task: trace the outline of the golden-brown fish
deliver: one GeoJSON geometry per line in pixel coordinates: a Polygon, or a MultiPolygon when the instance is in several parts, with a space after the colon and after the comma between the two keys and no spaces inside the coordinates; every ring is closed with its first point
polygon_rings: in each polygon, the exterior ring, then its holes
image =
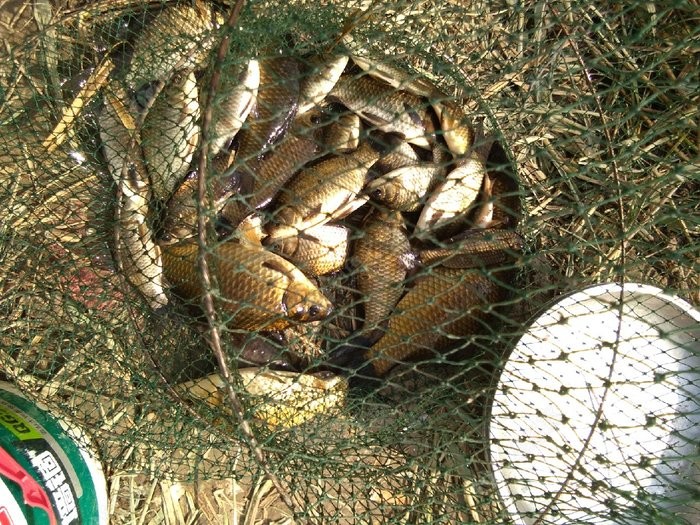
{"type": "Polygon", "coordinates": [[[174,71],[175,68],[189,70],[202,68],[208,57],[214,42],[211,34],[215,28],[215,20],[221,20],[221,16],[217,18],[210,3],[203,0],[195,0],[194,2],[171,4],[165,7],[146,25],[136,38],[133,47],[133,53],[126,78],[127,85],[134,91],[142,88],[144,84],[157,80],[166,81],[174,71]]]}
{"type": "Polygon", "coordinates": [[[364,185],[367,173],[371,167],[381,156],[379,148],[368,140],[360,146],[358,150],[348,154],[330,158],[300,172],[284,189],[278,199],[279,210],[273,218],[268,233],[271,239],[293,237],[307,229],[324,224],[348,212],[364,185]]]}
{"type": "MultiPolygon", "coordinates": [[[[175,191],[171,198],[167,201],[161,234],[158,241],[163,245],[180,242],[195,235],[197,231],[199,172],[192,171],[175,191]]],[[[237,174],[225,174],[236,155],[230,152],[222,151],[214,157],[210,166],[207,183],[211,192],[211,209],[208,213],[211,217],[215,216],[226,203],[231,195],[239,190],[237,174]]]]}
{"type": "MultiPolygon", "coordinates": [[[[250,330],[266,330],[282,329],[293,323],[319,320],[329,316],[333,306],[309,279],[295,266],[281,257],[262,248],[234,242],[225,242],[212,248],[212,276],[218,283],[219,293],[215,300],[218,308],[228,316],[227,323],[229,327],[250,330]]],[[[163,262],[166,279],[173,285],[176,293],[184,299],[197,301],[203,292],[197,261],[199,248],[196,243],[186,242],[163,247],[163,262]]]]}
{"type": "Polygon", "coordinates": [[[445,268],[465,269],[472,268],[478,268],[503,264],[516,258],[524,247],[523,238],[515,232],[510,230],[499,230],[468,230],[457,239],[450,239],[444,243],[444,247],[419,250],[418,255],[419,264],[424,267],[430,267],[438,265],[445,268]]]}
{"type": "MultiPolygon", "coordinates": [[[[299,100],[299,81],[300,77],[299,64],[295,58],[283,56],[262,57],[259,61],[259,83],[255,106],[250,113],[247,125],[240,133],[240,145],[237,152],[240,162],[246,162],[262,158],[270,148],[274,144],[284,135],[296,116],[299,100]]],[[[251,188],[247,193],[253,193],[251,188]]]]}
{"type": "Polygon", "coordinates": [[[424,197],[427,193],[432,180],[443,171],[444,167],[430,163],[421,163],[416,165],[406,166],[390,172],[374,180],[367,185],[365,192],[375,201],[392,209],[409,212],[418,210],[424,197]]]}
{"type": "MultiPolygon", "coordinates": [[[[260,81],[260,69],[258,60],[251,59],[245,64],[230,62],[223,65],[220,72],[220,83],[216,98],[212,105],[212,116],[210,152],[213,155],[217,154],[240,130],[255,105],[260,81]]],[[[201,104],[204,108],[207,103],[208,88],[207,83],[211,77],[207,76],[204,83],[205,87],[201,93],[201,104]]]]}
{"type": "MultiPolygon", "coordinates": [[[[103,106],[99,118],[99,132],[102,145],[102,151],[113,179],[117,184],[121,180],[126,160],[132,140],[137,133],[137,126],[136,122],[138,114],[137,108],[131,103],[126,94],[117,84],[113,83],[107,89],[103,106]]],[[[137,143],[140,138],[136,136],[137,143]]]]}
{"type": "Polygon", "coordinates": [[[312,71],[302,79],[300,89],[298,114],[302,114],[310,110],[318,107],[335,85],[343,72],[350,58],[346,55],[332,56],[321,55],[306,59],[307,65],[312,71]]]}
{"type": "Polygon", "coordinates": [[[168,82],[157,96],[150,109],[145,115],[141,130],[141,142],[154,196],[162,201],[169,199],[176,186],[185,176],[198,144],[200,130],[198,121],[200,112],[196,79],[193,72],[180,71],[168,82]]]}
{"type": "MultiPolygon", "coordinates": [[[[255,418],[272,429],[289,428],[301,425],[320,415],[331,416],[337,415],[345,404],[348,387],[347,379],[342,377],[326,373],[306,374],[257,368],[247,368],[238,371],[239,380],[247,394],[246,399],[255,418]]],[[[215,408],[227,408],[226,383],[219,374],[213,374],[206,377],[177,385],[176,389],[183,394],[202,401],[215,408]]]]}
{"type": "Polygon", "coordinates": [[[492,223],[501,227],[514,229],[520,221],[522,213],[522,204],[521,200],[523,193],[518,181],[517,176],[513,171],[510,159],[499,142],[495,141],[490,148],[488,159],[490,163],[499,168],[488,171],[488,175],[492,182],[491,189],[491,198],[493,202],[493,210],[492,223]]]}
{"type": "Polygon", "coordinates": [[[431,131],[431,117],[429,111],[428,104],[424,99],[403,91],[399,91],[389,85],[377,80],[369,75],[355,76],[346,75],[341,78],[330,93],[329,98],[339,102],[358,114],[362,118],[380,130],[387,132],[394,132],[402,134],[408,142],[424,148],[429,148],[433,138],[431,131]]]}
{"type": "Polygon", "coordinates": [[[396,88],[407,92],[417,96],[429,99],[438,98],[444,98],[444,94],[429,80],[425,77],[410,73],[403,69],[384,60],[379,60],[373,59],[367,49],[362,48],[349,33],[343,37],[343,42],[351,51],[351,57],[354,63],[364,71],[376,78],[396,88]]]}
{"type": "Polygon", "coordinates": [[[338,225],[325,224],[308,229],[296,236],[277,241],[273,241],[268,244],[268,248],[289,260],[307,274],[317,276],[332,273],[342,269],[347,258],[349,232],[348,228],[338,225]]]}
{"type": "Polygon", "coordinates": [[[494,183],[492,178],[486,172],[484,175],[482,186],[479,206],[476,211],[473,218],[471,219],[472,227],[482,229],[488,228],[493,225],[494,206],[493,191],[493,187],[494,183]]]}
{"type": "Polygon", "coordinates": [[[280,190],[287,181],[307,163],[316,157],[320,152],[321,146],[319,136],[322,131],[319,113],[315,110],[303,114],[296,118],[289,132],[278,143],[271,146],[264,156],[248,160],[246,164],[237,168],[234,175],[243,178],[249,177],[248,184],[241,189],[241,195],[227,203],[220,214],[227,220],[231,227],[236,227],[242,219],[260,207],[266,205],[280,190]]]}
{"type": "Polygon", "coordinates": [[[417,237],[425,239],[431,237],[439,231],[454,225],[466,217],[469,212],[479,193],[486,170],[483,160],[478,155],[461,160],[457,165],[447,176],[445,180],[432,193],[426,202],[418,220],[414,233],[417,237]]]}
{"type": "Polygon", "coordinates": [[[367,218],[363,228],[363,235],[354,243],[353,260],[357,267],[357,285],[364,311],[363,331],[366,335],[382,327],[404,291],[404,281],[408,271],[411,267],[413,257],[403,218],[399,211],[376,211],[367,218]]]}
{"type": "MultiPolygon", "coordinates": [[[[353,62],[366,72],[378,79],[394,87],[419,97],[423,97],[429,100],[440,121],[440,130],[451,152],[457,157],[462,157],[468,152],[474,141],[474,132],[464,112],[456,102],[450,98],[427,79],[407,72],[389,63],[371,59],[365,51],[357,49],[352,56],[353,62]]],[[[358,46],[354,45],[350,49],[358,46]]]]}
{"type": "Polygon", "coordinates": [[[237,227],[235,235],[233,237],[238,241],[242,243],[246,243],[252,246],[262,247],[262,242],[266,235],[262,225],[263,219],[259,213],[252,213],[244,218],[237,227]]]}
{"type": "Polygon", "coordinates": [[[324,146],[323,152],[334,153],[347,153],[355,150],[359,147],[361,128],[361,122],[359,116],[353,113],[347,113],[340,115],[325,128],[322,139],[324,146]]]}
{"type": "Polygon", "coordinates": [[[450,98],[426,78],[409,73],[385,61],[378,61],[370,58],[366,50],[360,49],[351,37],[344,40],[353,51],[352,58],[354,63],[374,77],[394,87],[419,97],[423,97],[429,100],[439,119],[441,132],[451,152],[457,157],[462,157],[468,152],[474,141],[474,132],[464,112],[455,101],[450,98]]]}
{"type": "Polygon", "coordinates": [[[441,132],[444,139],[453,155],[458,158],[466,155],[474,143],[475,137],[475,133],[466,115],[456,102],[449,100],[438,101],[433,101],[432,106],[439,119],[441,132]]]}
{"type": "Polygon", "coordinates": [[[408,212],[417,211],[425,201],[429,191],[442,181],[446,172],[449,161],[448,154],[440,143],[433,144],[433,158],[431,162],[420,161],[413,151],[414,161],[410,161],[411,156],[407,147],[412,151],[409,144],[403,143],[402,151],[393,151],[378,162],[379,167],[392,167],[392,169],[367,185],[365,191],[374,201],[382,204],[392,209],[408,212]]]}
{"type": "Polygon", "coordinates": [[[390,318],[386,334],[366,352],[364,357],[377,377],[382,377],[398,363],[433,357],[455,344],[455,340],[483,333],[492,306],[504,300],[507,292],[488,276],[476,271],[465,271],[461,269],[433,268],[430,273],[417,279],[410,291],[399,301],[394,314],[390,318]]]}

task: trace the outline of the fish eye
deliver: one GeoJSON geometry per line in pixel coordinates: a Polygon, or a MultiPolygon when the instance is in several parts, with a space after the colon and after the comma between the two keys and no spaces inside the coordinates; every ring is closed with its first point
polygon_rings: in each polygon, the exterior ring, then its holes
{"type": "Polygon", "coordinates": [[[317,305],[313,305],[309,308],[308,312],[310,317],[314,318],[318,316],[321,312],[321,308],[317,305]]]}
{"type": "Polygon", "coordinates": [[[371,197],[378,201],[380,201],[384,198],[385,192],[385,191],[384,187],[379,187],[375,189],[371,192],[371,197]]]}

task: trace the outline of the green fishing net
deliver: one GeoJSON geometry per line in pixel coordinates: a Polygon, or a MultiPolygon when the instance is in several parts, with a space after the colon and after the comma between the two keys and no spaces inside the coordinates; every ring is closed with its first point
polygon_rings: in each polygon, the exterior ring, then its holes
{"type": "MultiPolygon", "coordinates": [[[[0,0],[0,30],[3,40],[0,68],[0,375],[84,432],[106,471],[112,523],[480,523],[484,524],[635,523],[693,524],[700,521],[700,361],[696,313],[683,310],[699,303],[698,6],[694,1],[628,3],[404,0],[372,2],[179,2],[0,0]],[[399,342],[424,346],[406,359],[388,354],[389,369],[367,379],[388,357],[360,338],[367,298],[358,293],[358,265],[352,250],[366,234],[365,215],[373,200],[341,220],[349,230],[349,256],[337,272],[309,278],[334,305],[328,317],[279,333],[230,325],[231,312],[219,299],[228,292],[221,274],[204,286],[213,308],[175,295],[165,280],[166,307],[161,309],[129,279],[122,206],[134,186],[129,168],[116,175],[106,152],[104,114],[111,101],[148,106],[148,97],[168,87],[150,82],[154,70],[191,69],[200,91],[214,98],[199,105],[190,121],[201,127],[251,59],[294,59],[300,79],[322,69],[328,56],[349,51],[403,72],[402,92],[425,79],[467,116],[495,187],[491,201],[482,188],[467,221],[432,245],[410,239],[412,251],[455,247],[449,238],[508,232],[518,241],[492,260],[446,263],[414,264],[401,281],[407,290],[434,282],[417,304],[395,306],[389,315],[410,321],[399,342]],[[520,340],[536,317],[562,297],[600,283],[643,283],[685,300],[669,314],[656,295],[629,308],[653,327],[639,338],[672,335],[656,352],[625,355],[620,344],[627,335],[620,327],[584,358],[575,354],[575,332],[558,332],[558,353],[544,357],[520,340]],[[310,395],[316,405],[275,406],[269,381],[255,393],[248,383],[272,376],[310,395]],[[494,205],[494,226],[474,234],[478,206],[494,205]],[[158,16],[169,9],[200,15],[171,28],[158,16]],[[469,333],[456,332],[450,321],[472,318],[469,333]],[[346,359],[340,368],[326,364],[340,349],[346,359]],[[474,306],[469,278],[481,284],[474,306]],[[637,373],[613,374],[620,363],[637,373]],[[193,395],[194,384],[213,394],[193,395]],[[558,397],[542,394],[555,383],[558,397]],[[613,444],[626,443],[627,457],[613,444]]],[[[213,273],[221,239],[231,232],[215,211],[216,179],[197,185],[193,231],[189,242],[202,245],[213,273]]],[[[142,236],[162,237],[168,197],[147,199],[142,236]]],[[[175,156],[168,143],[170,122],[152,121],[150,142],[166,163],[175,156]]],[[[185,174],[218,162],[211,150],[202,165],[200,139],[185,164],[185,174]]],[[[595,307],[570,303],[559,325],[587,317],[595,307]]],[[[422,99],[441,145],[445,129],[426,97],[422,99]]],[[[339,153],[325,149],[303,164],[316,165],[339,153]]],[[[258,203],[264,220],[276,218],[274,203],[258,203]]],[[[335,100],[325,119],[352,112],[335,100]]],[[[611,311],[623,312],[620,292],[611,292],[611,311]]],[[[244,169],[248,160],[238,158],[221,173],[244,169]]],[[[583,330],[596,334],[606,326],[595,318],[583,330]]],[[[402,212],[411,232],[420,212],[402,212]]],[[[194,256],[192,274],[201,283],[202,263],[194,256]]],[[[431,152],[413,145],[422,162],[431,152]]],[[[345,71],[359,75],[351,58],[345,71]]]]}

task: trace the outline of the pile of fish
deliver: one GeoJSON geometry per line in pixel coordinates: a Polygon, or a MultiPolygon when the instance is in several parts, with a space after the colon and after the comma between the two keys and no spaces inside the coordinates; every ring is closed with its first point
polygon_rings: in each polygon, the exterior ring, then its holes
{"type": "Polygon", "coordinates": [[[118,235],[116,251],[122,273],[155,310],[175,301],[199,305],[204,288],[199,269],[198,221],[202,216],[219,237],[207,246],[217,309],[229,328],[283,341],[304,327],[315,357],[324,356],[332,366],[366,363],[365,371],[380,378],[399,362],[426,357],[454,345],[460,339],[482,331],[493,305],[503,302],[508,293],[510,274],[505,270],[522,246],[513,228],[517,219],[499,207],[499,192],[508,186],[486,163],[492,141],[475,132],[462,108],[430,82],[372,59],[355,47],[345,46],[313,56],[292,56],[271,50],[251,60],[232,53],[214,69],[216,23],[221,17],[202,1],[165,7],[135,37],[129,65],[106,86],[99,124],[105,160],[118,186],[118,235]],[[207,189],[208,209],[201,209],[198,188],[202,177],[207,189]],[[211,124],[203,137],[203,113],[211,109],[211,124]],[[211,99],[210,86],[216,74],[219,86],[211,99]],[[206,173],[197,171],[206,150],[206,173]]]}

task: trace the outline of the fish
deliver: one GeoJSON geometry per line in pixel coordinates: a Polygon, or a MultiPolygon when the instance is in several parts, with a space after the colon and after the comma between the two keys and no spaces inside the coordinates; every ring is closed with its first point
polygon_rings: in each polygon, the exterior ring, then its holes
{"type": "Polygon", "coordinates": [[[265,233],[262,226],[263,220],[260,214],[254,212],[243,219],[236,229],[236,234],[234,237],[237,241],[255,246],[261,247],[263,246],[262,242],[265,237],[265,233]]]}
{"type": "Polygon", "coordinates": [[[415,96],[427,98],[427,99],[442,98],[447,97],[431,81],[423,77],[411,74],[400,68],[385,61],[378,61],[369,58],[366,52],[356,51],[350,55],[354,63],[363,70],[375,78],[393,87],[407,92],[415,96]],[[365,55],[361,57],[361,53],[365,55]]]}
{"type": "Polygon", "coordinates": [[[325,129],[322,138],[324,147],[323,151],[331,153],[347,153],[356,150],[359,146],[361,129],[361,122],[359,116],[353,113],[346,113],[337,116],[335,120],[329,123],[325,129]]]}
{"type": "Polygon", "coordinates": [[[223,21],[222,17],[214,12],[212,4],[203,0],[195,0],[194,2],[171,4],[159,11],[150,22],[143,27],[133,43],[133,51],[125,81],[129,89],[135,92],[140,90],[147,84],[154,81],[167,81],[176,69],[192,70],[201,69],[205,64],[214,43],[213,32],[217,25],[223,21]]]}
{"type": "MultiPolygon", "coordinates": [[[[158,244],[164,245],[178,243],[197,234],[199,171],[191,171],[166,203],[164,217],[158,244]]],[[[213,159],[209,168],[208,183],[211,193],[211,216],[216,215],[224,206],[232,194],[238,191],[239,183],[235,173],[227,176],[226,172],[235,158],[235,153],[231,152],[221,151],[213,159]]]]}
{"type": "Polygon", "coordinates": [[[319,276],[339,271],[344,267],[348,251],[349,239],[349,229],[341,225],[329,224],[324,224],[306,230],[293,237],[267,243],[267,248],[284,257],[298,267],[308,275],[319,276]]]}
{"type": "MultiPolygon", "coordinates": [[[[212,123],[210,129],[210,153],[215,156],[239,132],[255,105],[260,83],[260,68],[258,60],[250,59],[242,68],[240,63],[231,62],[223,65],[220,72],[220,83],[217,93],[216,99],[212,104],[212,123]]],[[[202,107],[206,107],[208,92],[206,88],[201,90],[200,103],[202,107]]],[[[206,81],[202,85],[208,85],[206,81]]],[[[210,81],[209,75],[206,80],[210,81]]]]}
{"type": "Polygon", "coordinates": [[[331,56],[322,55],[311,57],[307,59],[307,66],[311,68],[311,72],[301,80],[299,100],[298,114],[302,114],[319,106],[336,84],[344,70],[349,60],[349,56],[345,55],[331,56]]]}
{"type": "Polygon", "coordinates": [[[440,122],[440,130],[451,152],[457,157],[465,156],[473,144],[475,135],[466,115],[457,102],[442,91],[432,82],[424,77],[415,75],[385,61],[378,61],[370,58],[367,51],[358,47],[351,37],[343,39],[352,51],[351,56],[354,63],[364,71],[376,78],[396,88],[407,92],[412,95],[428,99],[440,122]]]}
{"type": "Polygon", "coordinates": [[[385,335],[370,348],[364,351],[363,357],[374,376],[383,378],[396,364],[435,357],[456,344],[459,340],[484,332],[492,306],[507,299],[507,291],[491,277],[476,270],[469,270],[435,267],[428,274],[418,277],[412,287],[399,302],[389,320],[385,335]]]}
{"type": "MultiPolygon", "coordinates": [[[[292,324],[322,320],[332,313],[332,304],[298,268],[283,258],[262,248],[243,243],[228,241],[212,247],[213,252],[211,258],[212,276],[219,285],[215,300],[216,307],[226,315],[226,324],[231,329],[256,330],[281,330],[292,324]]],[[[199,247],[197,243],[187,241],[162,247],[164,275],[178,296],[187,301],[198,301],[204,292],[198,268],[199,247]]]]}
{"type": "Polygon", "coordinates": [[[419,239],[427,239],[448,228],[456,225],[467,216],[479,193],[486,171],[486,167],[483,160],[477,156],[473,156],[461,160],[441,184],[437,186],[425,203],[415,227],[414,234],[419,239]]]}
{"type": "Polygon", "coordinates": [[[154,197],[162,201],[169,199],[176,187],[186,175],[199,141],[200,127],[198,122],[200,115],[197,82],[193,71],[179,71],[167,82],[155,99],[149,111],[145,114],[141,130],[141,143],[154,197]]]}
{"type": "Polygon", "coordinates": [[[381,131],[401,133],[407,141],[420,147],[429,149],[434,137],[431,131],[429,105],[424,99],[403,91],[397,90],[391,86],[368,75],[357,76],[343,75],[328,95],[329,99],[337,101],[356,113],[362,118],[381,131]]]}
{"type": "Polygon", "coordinates": [[[372,198],[372,200],[392,209],[407,212],[417,211],[425,202],[426,197],[436,183],[444,178],[449,160],[441,144],[435,143],[432,148],[433,158],[430,162],[422,161],[413,153],[416,161],[412,161],[409,152],[404,149],[402,158],[396,158],[401,152],[395,151],[386,156],[393,157],[388,164],[386,158],[380,159],[381,167],[392,167],[395,168],[369,183],[364,191],[372,198]]]}
{"type": "Polygon", "coordinates": [[[240,161],[246,163],[255,159],[260,160],[281,137],[285,134],[292,123],[297,113],[299,101],[299,86],[300,78],[299,63],[295,58],[286,56],[267,56],[259,59],[259,82],[255,106],[250,113],[246,126],[240,131],[240,143],[237,153],[240,161]]]}
{"type": "Polygon", "coordinates": [[[489,227],[496,227],[515,229],[520,221],[522,214],[522,200],[523,191],[521,187],[511,159],[504,150],[499,141],[494,141],[489,145],[488,160],[492,167],[487,174],[491,182],[490,197],[489,201],[493,202],[493,213],[489,227]]]}
{"type": "Polygon", "coordinates": [[[381,147],[368,140],[352,153],[332,157],[302,171],[293,178],[280,194],[277,200],[277,211],[272,218],[267,230],[268,234],[272,240],[295,236],[309,228],[321,225],[350,213],[358,203],[357,198],[364,185],[368,171],[381,156],[381,147]]]}
{"type": "Polygon", "coordinates": [[[437,116],[440,123],[440,131],[451,153],[457,158],[464,157],[469,152],[473,145],[475,140],[475,132],[462,108],[453,100],[446,99],[441,101],[432,101],[431,104],[437,116]]]}
{"type": "Polygon", "coordinates": [[[317,111],[310,111],[296,118],[288,134],[278,143],[271,147],[264,156],[250,160],[244,165],[236,167],[239,178],[249,178],[246,188],[242,188],[237,197],[229,200],[221,211],[221,215],[233,229],[248,215],[257,209],[269,203],[292,176],[306,164],[317,157],[321,151],[321,117],[317,111]]]}
{"type": "Polygon", "coordinates": [[[353,62],[364,71],[376,78],[396,88],[416,96],[428,99],[440,122],[440,131],[451,152],[457,157],[465,156],[473,144],[475,135],[466,115],[461,107],[450,97],[442,91],[432,82],[424,77],[411,74],[404,70],[385,61],[378,61],[370,58],[366,50],[360,49],[353,41],[351,36],[345,40],[353,52],[351,56],[353,62]]]}
{"type": "Polygon", "coordinates": [[[137,127],[138,110],[118,84],[112,82],[105,91],[105,96],[102,109],[98,117],[99,133],[102,145],[102,152],[114,182],[118,185],[122,177],[127,157],[133,139],[138,142],[140,138],[136,129],[137,127]]]}
{"type": "MultiPolygon", "coordinates": [[[[246,368],[237,371],[237,378],[245,392],[246,407],[257,421],[272,430],[283,428],[293,428],[307,423],[320,416],[337,417],[345,405],[348,391],[348,380],[341,376],[323,372],[308,374],[286,371],[271,370],[263,368],[246,368]]],[[[229,401],[226,393],[227,385],[219,373],[176,385],[176,390],[189,398],[202,401],[211,407],[228,411],[229,401]]]]}
{"type": "Polygon", "coordinates": [[[517,257],[525,246],[522,237],[514,231],[497,229],[495,230],[468,230],[458,237],[450,239],[441,244],[441,247],[418,250],[417,255],[418,264],[424,268],[436,266],[447,268],[463,269],[489,267],[505,264],[517,257]]]}
{"type": "Polygon", "coordinates": [[[168,298],[165,292],[161,252],[155,241],[153,231],[149,219],[149,206],[152,197],[152,193],[136,127],[133,108],[123,102],[124,93],[117,84],[113,84],[105,91],[105,103],[99,118],[100,133],[103,143],[103,150],[112,177],[116,184],[118,197],[116,209],[117,227],[116,231],[115,254],[120,271],[127,281],[145,298],[151,308],[156,310],[168,304],[168,298]]]}
{"type": "Polygon", "coordinates": [[[421,202],[427,193],[432,180],[443,171],[444,167],[430,163],[421,163],[414,165],[402,167],[388,173],[370,182],[365,190],[372,200],[395,210],[408,212],[419,210],[421,202]]]}
{"type": "Polygon", "coordinates": [[[402,215],[397,211],[382,211],[376,210],[366,220],[362,229],[363,235],[355,241],[352,256],[356,269],[356,283],[364,313],[364,319],[362,331],[365,337],[371,338],[370,333],[375,333],[382,328],[404,291],[404,282],[408,272],[413,264],[413,254],[402,215]]]}
{"type": "Polygon", "coordinates": [[[118,182],[118,198],[117,211],[118,231],[116,247],[121,270],[127,281],[138,290],[152,308],[156,310],[167,305],[168,301],[163,281],[163,268],[160,248],[155,242],[152,230],[148,220],[151,195],[150,186],[146,180],[145,165],[136,155],[141,153],[136,145],[129,154],[124,176],[118,182]]]}

